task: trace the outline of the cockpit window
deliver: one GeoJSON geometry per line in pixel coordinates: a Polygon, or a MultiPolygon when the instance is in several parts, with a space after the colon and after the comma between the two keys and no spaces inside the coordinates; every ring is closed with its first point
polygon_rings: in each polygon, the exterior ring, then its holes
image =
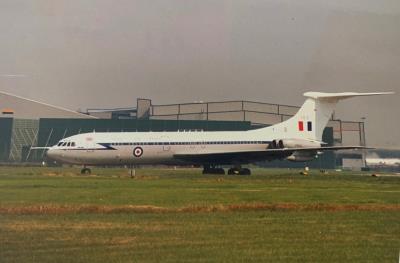
{"type": "Polygon", "coordinates": [[[75,147],[76,145],[75,141],[74,143],[73,141],[71,144],[72,147],[75,147]]]}
{"type": "Polygon", "coordinates": [[[67,145],[67,147],[70,147],[71,146],[71,142],[68,142],[67,145]]]}
{"type": "Polygon", "coordinates": [[[64,143],[62,142],[60,142],[56,145],[59,146],[60,146],[64,143]]]}
{"type": "Polygon", "coordinates": [[[67,142],[65,142],[60,146],[66,146],[67,144],[67,142]]]}

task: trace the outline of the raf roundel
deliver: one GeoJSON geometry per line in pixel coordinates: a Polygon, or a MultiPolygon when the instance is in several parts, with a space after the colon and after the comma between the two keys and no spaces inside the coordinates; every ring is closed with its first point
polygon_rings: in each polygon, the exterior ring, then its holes
{"type": "Polygon", "coordinates": [[[133,153],[135,157],[141,157],[143,153],[143,149],[140,147],[136,147],[135,149],[134,147],[133,153]]]}

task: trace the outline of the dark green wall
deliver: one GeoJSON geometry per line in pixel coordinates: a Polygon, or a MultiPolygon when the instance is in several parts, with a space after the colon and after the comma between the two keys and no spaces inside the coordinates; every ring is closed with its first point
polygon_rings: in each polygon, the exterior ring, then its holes
{"type": "Polygon", "coordinates": [[[13,118],[0,118],[0,161],[8,161],[10,152],[11,144],[12,133],[13,123],[13,118]]]}

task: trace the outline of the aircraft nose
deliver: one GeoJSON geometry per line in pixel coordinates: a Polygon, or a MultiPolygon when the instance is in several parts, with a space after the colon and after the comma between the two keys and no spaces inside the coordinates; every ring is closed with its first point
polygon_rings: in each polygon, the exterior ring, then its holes
{"type": "Polygon", "coordinates": [[[56,160],[58,155],[57,154],[56,150],[50,148],[49,150],[48,148],[47,154],[46,152],[47,157],[51,159],[56,160]]]}

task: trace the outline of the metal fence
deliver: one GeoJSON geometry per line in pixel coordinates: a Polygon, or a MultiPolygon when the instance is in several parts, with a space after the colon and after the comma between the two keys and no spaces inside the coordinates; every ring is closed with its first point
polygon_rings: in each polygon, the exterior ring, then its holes
{"type": "MultiPolygon", "coordinates": [[[[221,102],[207,102],[161,105],[151,105],[150,112],[150,119],[157,120],[199,120],[240,121],[247,121],[252,123],[252,125],[267,126],[276,124],[286,120],[296,114],[300,107],[287,105],[248,101],[225,101],[221,102]]],[[[327,126],[333,128],[333,136],[335,145],[365,145],[365,136],[364,123],[355,121],[344,121],[336,119],[331,119],[327,126]]]]}

